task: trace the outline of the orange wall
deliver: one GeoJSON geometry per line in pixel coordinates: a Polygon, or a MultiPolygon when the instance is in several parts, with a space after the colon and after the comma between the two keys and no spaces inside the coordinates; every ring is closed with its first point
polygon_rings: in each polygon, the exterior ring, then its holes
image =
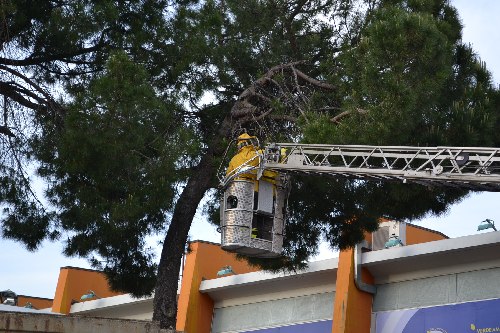
{"type": "Polygon", "coordinates": [[[42,309],[51,308],[53,303],[53,299],[34,297],[22,295],[18,295],[18,303],[17,303],[19,307],[23,307],[27,305],[27,303],[31,303],[32,306],[36,309],[42,309]]]}
{"type": "Polygon", "coordinates": [[[81,302],[81,296],[88,293],[91,289],[98,297],[102,298],[124,294],[111,291],[104,273],[97,271],[71,267],[61,267],[59,277],[52,307],[52,311],[55,312],[67,314],[69,313],[72,301],[81,302]]]}
{"type": "MultiPolygon", "coordinates": [[[[354,249],[349,249],[340,252],[339,257],[339,261],[337,273],[336,288],[334,304],[334,313],[332,329],[332,333],[369,333],[370,331],[373,295],[369,293],[361,291],[357,288],[354,282],[354,249]]],[[[373,278],[367,270],[363,268],[361,274],[363,282],[373,284],[374,282],[373,278]]]]}
{"type": "MultiPolygon", "coordinates": [[[[358,290],[354,282],[354,248],[340,252],[337,274],[336,291],[334,303],[334,316],[332,329],[332,333],[348,333],[352,332],[365,333],[369,333],[371,324],[371,316],[373,296],[371,294],[358,290]]],[[[438,240],[446,239],[447,237],[441,233],[417,226],[406,224],[406,245],[422,243],[438,240]]],[[[366,268],[362,268],[362,278],[365,283],[374,284],[374,279],[366,268]]],[[[365,237],[369,242],[371,239],[371,235],[366,233],[365,237]]],[[[387,222],[387,219],[380,219],[380,222],[387,222]]]]}
{"type": "Polygon", "coordinates": [[[212,279],[217,278],[217,272],[224,266],[231,266],[233,270],[236,274],[252,272],[259,269],[251,267],[244,261],[237,261],[235,255],[221,250],[220,245],[201,241],[195,241],[190,244],[191,252],[187,254],[182,279],[181,289],[178,302],[177,325],[176,330],[188,333],[210,333],[213,310],[213,302],[209,296],[198,291],[202,280],[212,279]]]}
{"type": "Polygon", "coordinates": [[[438,240],[447,239],[448,237],[441,233],[424,228],[408,224],[407,223],[406,228],[406,245],[410,245],[434,241],[438,240]]]}

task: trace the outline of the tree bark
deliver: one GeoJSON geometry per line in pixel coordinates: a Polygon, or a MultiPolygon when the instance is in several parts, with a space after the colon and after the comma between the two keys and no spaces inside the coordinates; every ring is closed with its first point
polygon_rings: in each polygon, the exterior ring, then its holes
{"type": "Polygon", "coordinates": [[[182,258],[189,231],[198,206],[207,190],[213,187],[213,181],[217,168],[215,161],[215,157],[222,154],[225,148],[222,145],[223,139],[230,136],[231,132],[231,125],[230,116],[227,116],[219,129],[218,134],[211,143],[206,152],[202,157],[192,176],[189,179],[176,204],[172,218],[163,245],[158,271],[154,300],[154,307],[153,320],[158,321],[161,329],[176,329],[178,275],[181,265],[182,258]]]}

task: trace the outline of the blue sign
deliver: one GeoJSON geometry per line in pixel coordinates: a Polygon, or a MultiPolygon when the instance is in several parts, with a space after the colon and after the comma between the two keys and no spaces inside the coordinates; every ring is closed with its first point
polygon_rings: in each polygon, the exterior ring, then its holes
{"type": "Polygon", "coordinates": [[[326,320],[324,321],[315,322],[309,323],[305,323],[287,326],[262,329],[251,331],[253,333],[331,333],[332,329],[332,320],[326,320]]]}
{"type": "Polygon", "coordinates": [[[472,333],[481,333],[500,332],[500,299],[491,300],[465,303],[425,308],[418,309],[402,310],[383,312],[376,313],[376,333],[453,333],[457,332],[472,333]]]}

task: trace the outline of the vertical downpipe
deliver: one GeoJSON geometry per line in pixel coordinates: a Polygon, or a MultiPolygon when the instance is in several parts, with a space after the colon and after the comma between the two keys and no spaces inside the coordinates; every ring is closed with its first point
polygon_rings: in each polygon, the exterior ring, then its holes
{"type": "Polygon", "coordinates": [[[362,265],[362,249],[363,247],[367,248],[367,243],[365,239],[363,241],[355,245],[354,262],[354,281],[357,288],[362,291],[372,294],[376,294],[376,286],[366,283],[362,281],[361,273],[362,265]]]}

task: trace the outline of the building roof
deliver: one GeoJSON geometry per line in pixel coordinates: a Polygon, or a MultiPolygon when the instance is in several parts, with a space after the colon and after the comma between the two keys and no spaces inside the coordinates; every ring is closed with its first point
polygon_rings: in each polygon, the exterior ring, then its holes
{"type": "Polygon", "coordinates": [[[430,276],[444,275],[453,272],[462,272],[495,267],[500,267],[500,232],[488,232],[480,234],[467,236],[387,249],[363,253],[362,258],[362,266],[368,269],[374,277],[377,284],[408,280],[430,276]]]}
{"type": "Polygon", "coordinates": [[[208,294],[215,302],[227,299],[236,298],[247,297],[255,295],[300,289],[304,290],[313,289],[318,286],[322,286],[324,291],[324,285],[332,285],[331,289],[334,289],[338,264],[338,258],[333,258],[309,263],[308,267],[302,271],[274,273],[261,271],[235,275],[202,281],[199,292],[208,294]]]}
{"type": "Polygon", "coordinates": [[[41,310],[28,308],[16,306],[0,304],[0,312],[11,312],[32,313],[39,313],[50,314],[59,315],[61,314],[54,313],[49,309],[43,309],[41,310]]]}

